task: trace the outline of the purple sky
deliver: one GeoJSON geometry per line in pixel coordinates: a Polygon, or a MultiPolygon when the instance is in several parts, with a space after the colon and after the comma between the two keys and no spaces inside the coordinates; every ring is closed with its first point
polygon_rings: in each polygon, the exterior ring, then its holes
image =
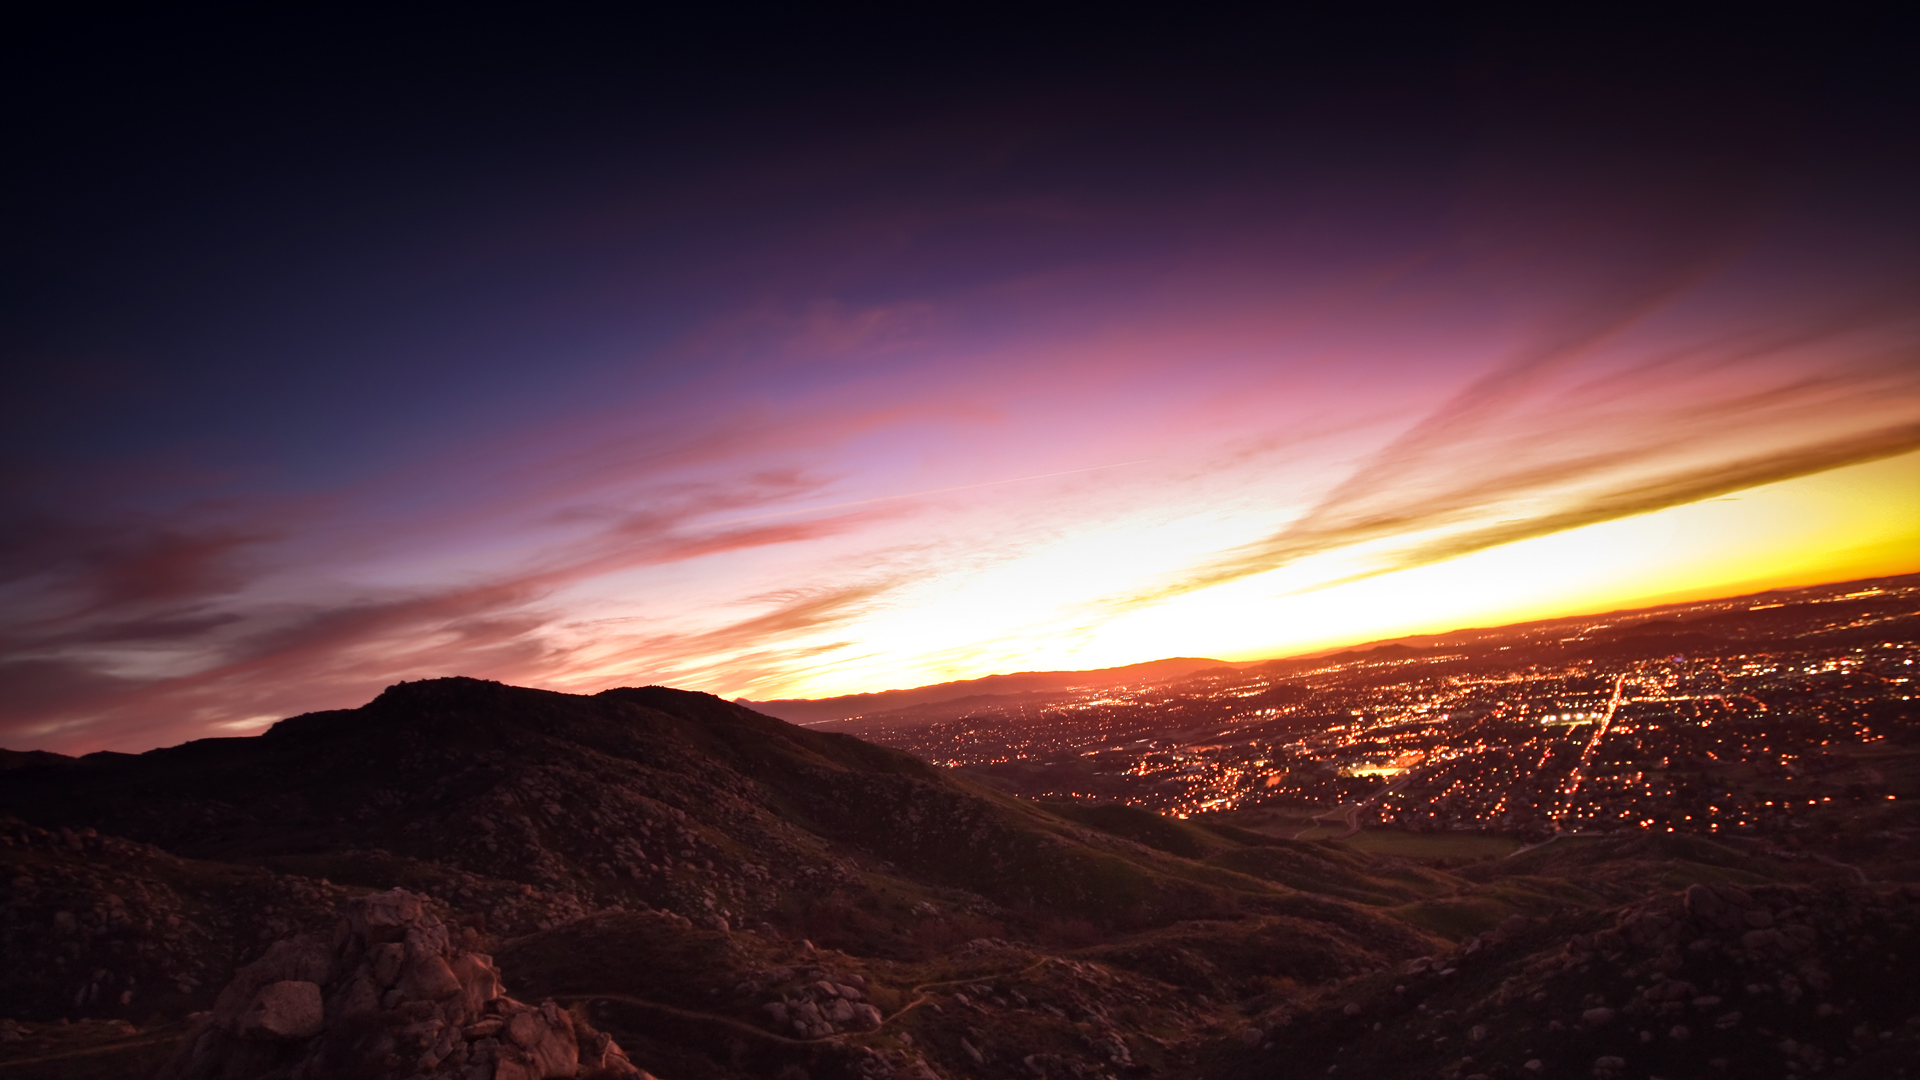
{"type": "Polygon", "coordinates": [[[0,745],[82,751],[254,731],[269,717],[358,703],[395,680],[460,673],[569,690],[658,681],[757,699],[864,691],[1030,668],[1103,666],[1187,653],[1242,659],[1405,632],[1686,595],[1920,569],[1912,491],[1920,489],[1920,172],[1898,28],[1826,25],[1520,27],[1445,21],[1182,28],[775,24],[345,24],[313,22],[40,23],[9,47],[17,157],[8,274],[0,582],[0,745]]]}

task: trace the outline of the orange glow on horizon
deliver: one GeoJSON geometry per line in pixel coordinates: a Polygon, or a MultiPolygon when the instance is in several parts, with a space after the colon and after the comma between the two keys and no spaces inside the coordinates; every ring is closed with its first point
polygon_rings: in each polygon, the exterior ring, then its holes
{"type": "Polygon", "coordinates": [[[862,639],[898,643],[883,653],[863,649],[813,676],[745,685],[713,682],[717,694],[760,698],[829,696],[921,685],[1012,671],[1101,668],[1178,655],[1208,656],[1236,662],[1325,650],[1393,637],[1435,633],[1920,571],[1920,451],[1507,544],[1432,564],[1341,582],[1357,565],[1351,552],[1161,601],[1144,601],[1099,620],[1072,617],[1074,593],[1096,593],[1113,569],[1102,550],[1133,557],[1148,548],[1122,525],[1114,538],[1087,537],[969,580],[924,610],[893,611],[853,630],[862,639]],[[985,632],[1017,596],[1035,606],[1052,599],[1082,631],[1068,639],[1038,624],[1015,638],[968,650],[949,643],[985,632]],[[928,653],[943,656],[939,664],[914,663],[928,653]]]}

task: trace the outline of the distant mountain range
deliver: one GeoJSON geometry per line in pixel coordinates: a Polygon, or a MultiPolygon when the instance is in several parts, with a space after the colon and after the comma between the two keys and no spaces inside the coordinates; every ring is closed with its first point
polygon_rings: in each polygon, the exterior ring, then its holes
{"type": "MultiPolygon", "coordinates": [[[[842,1040],[878,1017],[822,997],[818,984],[852,988],[943,1057],[990,1045],[965,1014],[911,1013],[918,985],[1013,966],[1035,977],[1005,998],[1054,1003],[1035,1022],[1060,1028],[1022,1052],[1088,1054],[1065,1010],[1091,1011],[1122,1040],[1095,1054],[1190,1060],[1191,1051],[1157,1047],[1137,1031],[1191,1027],[1194,1009],[1143,974],[1101,975],[1102,985],[1072,989],[1076,967],[1037,971],[1038,947],[1083,947],[1192,920],[1227,919],[1284,943],[1285,967],[1316,978],[1376,968],[1440,946],[1429,933],[1338,897],[1309,899],[1269,878],[1287,865],[1351,892],[1373,889],[1361,865],[1253,845],[1134,811],[1092,820],[1005,796],[895,750],[791,725],[710,696],[658,687],[617,689],[586,697],[455,678],[394,685],[365,707],[293,717],[254,737],[207,739],[142,754],[17,755],[0,786],[0,918],[0,1012],[48,1039],[76,1037],[66,1027],[34,1028],[62,1016],[154,1024],[210,1007],[227,981],[276,941],[304,932],[323,943],[354,895],[399,886],[425,896],[460,948],[497,955],[506,989],[530,1002],[593,995],[609,1012],[593,1021],[660,1076],[772,1076],[791,1065],[817,1077],[882,1075],[842,1040]],[[1111,1011],[1146,993],[1153,1004],[1129,1021],[1111,1011]],[[1226,856],[1245,848],[1259,863],[1242,867],[1226,856]]],[[[238,1048],[247,1044],[243,1002],[224,1001],[238,1048]]],[[[907,1077],[925,1054],[901,1039],[894,1064],[907,1077]]],[[[418,1021],[408,1004],[391,1023],[418,1021]]]]}
{"type": "MultiPolygon", "coordinates": [[[[1263,668],[1279,674],[1359,660],[1409,659],[1447,651],[1473,652],[1518,647],[1542,649],[1557,655],[1585,650],[1593,656],[1663,655],[1678,652],[1711,651],[1730,643],[1714,634],[1730,621],[1755,622],[1749,608],[1788,594],[1779,589],[1742,596],[1540,620],[1499,626],[1405,636],[1283,658],[1235,662],[1203,658],[1175,657],[1104,669],[1008,673],[909,688],[816,699],[734,700],[738,704],[799,725],[815,725],[934,705],[958,705],[971,699],[998,698],[1169,683],[1207,676],[1208,672],[1263,668]],[[1571,630],[1579,640],[1574,648],[1561,636],[1571,630]]],[[[1828,592],[1836,594],[1868,587],[1898,587],[1920,579],[1918,574],[1790,590],[1793,595],[1828,592]]],[[[1804,612],[1782,611],[1780,632],[1796,633],[1804,612]]],[[[833,730],[858,731],[858,724],[835,724],[833,730]]]]}
{"type": "Polygon", "coordinates": [[[1105,669],[1009,673],[911,688],[818,699],[783,699],[764,701],[737,699],[735,703],[793,723],[806,725],[979,696],[997,696],[1036,693],[1052,694],[1074,689],[1105,689],[1134,684],[1166,682],[1185,678],[1207,669],[1236,666],[1223,661],[1201,658],[1176,657],[1105,669]]]}
{"type": "MultiPolygon", "coordinates": [[[[1865,750],[1888,789],[1861,792],[1850,825],[1879,854],[1852,866],[1795,839],[1646,834],[1561,838],[1536,848],[1493,835],[1391,833],[1389,849],[1298,839],[1267,810],[1168,819],[1130,805],[1023,800],[907,754],[701,694],[654,686],[572,695],[456,677],[395,685],[362,707],[295,716],[254,737],[206,739],[141,754],[0,752],[0,1078],[20,1080],[154,1076],[280,1080],[294,1073],[389,1078],[632,1077],[626,1060],[662,1080],[957,1080],[1398,1076],[1731,1076],[1801,1074],[1886,1077],[1920,1059],[1920,1001],[1909,973],[1920,958],[1920,845],[1909,729],[1865,750]]],[[[1913,619],[1871,621],[1846,604],[1728,601],[1569,621],[1268,664],[1406,660],[1485,648],[1507,658],[1745,648],[1766,637],[1804,634],[1828,643],[1907,640],[1913,619]]],[[[1095,672],[1036,672],[774,708],[840,710],[1207,678],[1242,665],[1181,657],[1095,672]]]]}
{"type": "MultiPolygon", "coordinates": [[[[648,686],[577,696],[457,678],[396,685],[362,708],[294,716],[256,737],[208,739],[143,754],[8,755],[0,789],[0,1069],[9,1080],[148,1076],[170,1057],[169,1078],[379,1077],[629,1076],[624,1058],[662,1080],[1210,1077],[1464,1076],[1464,1058],[1489,1075],[1623,1075],[1614,1060],[1669,1076],[1775,1074],[1777,1041],[1883,1076],[1920,1049],[1909,970],[1920,946],[1920,893],[1823,860],[1780,861],[1755,842],[1659,835],[1558,843],[1502,860],[1441,834],[1391,857],[1252,831],[1227,817],[1183,822],[1131,807],[1025,801],[852,736],[805,729],[704,694],[648,686]]],[[[1142,668],[1159,676],[1211,662],[1185,659],[1142,668]]]]}

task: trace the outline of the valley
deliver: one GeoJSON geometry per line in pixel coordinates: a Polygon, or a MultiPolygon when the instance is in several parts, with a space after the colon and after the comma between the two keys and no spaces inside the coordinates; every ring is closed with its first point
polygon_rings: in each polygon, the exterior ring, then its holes
{"type": "Polygon", "coordinates": [[[1030,798],[1111,800],[1178,816],[1264,811],[1259,820],[1335,823],[1293,832],[1303,840],[1347,833],[1347,812],[1358,826],[1404,831],[1497,833],[1533,843],[1556,835],[1656,831],[1838,842],[1847,823],[1914,787],[1916,764],[1903,731],[1913,711],[1920,583],[1894,580],[1454,635],[1414,647],[1398,643],[1326,657],[1211,669],[1178,681],[1009,698],[976,697],[815,725],[848,732],[960,769],[1030,798]]]}
{"type": "Polygon", "coordinates": [[[8,754],[0,781],[0,1077],[292,1075],[354,1047],[380,1076],[721,1078],[1204,1077],[1899,1076],[1920,1051],[1920,1004],[1909,974],[1920,948],[1920,746],[1910,703],[1917,583],[1896,579],[1263,663],[1157,672],[1164,681],[980,695],[799,726],[708,695],[648,686],[578,696],[457,678],[398,684],[361,708],[291,717],[258,737],[209,739],[139,755],[8,754]],[[456,985],[379,973],[378,909],[460,976],[456,985]],[[312,1037],[241,1019],[290,979],[327,1004],[312,1037]],[[393,980],[386,996],[351,1002],[354,980],[393,980]]]}

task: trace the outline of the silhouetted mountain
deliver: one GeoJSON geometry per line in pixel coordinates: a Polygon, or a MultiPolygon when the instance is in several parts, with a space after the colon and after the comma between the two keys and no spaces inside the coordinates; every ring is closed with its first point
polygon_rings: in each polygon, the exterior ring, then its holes
{"type": "MultiPolygon", "coordinates": [[[[796,962],[800,938],[890,963],[923,963],[977,937],[1035,942],[1108,937],[1196,919],[1267,919],[1303,927],[1318,967],[1370,967],[1426,946],[1425,936],[1365,910],[1344,911],[1335,924],[1260,877],[1175,857],[976,786],[906,755],[841,735],[808,731],[709,696],[649,686],[579,697],[458,678],[397,685],[363,708],[297,716],[256,737],[203,740],[149,753],[62,760],[14,769],[0,795],[0,810],[16,816],[9,850],[40,853],[14,881],[14,913],[42,931],[9,936],[0,1013],[37,1020],[77,1012],[130,1019],[199,1008],[264,943],[297,931],[322,933],[349,891],[402,885],[432,896],[451,925],[505,941],[608,912],[668,912],[681,922],[668,936],[715,935],[758,926],[754,949],[707,979],[729,991],[750,963],[796,962]]],[[[761,1000],[695,1001],[744,1023],[762,1022],[761,1000]]]]}
{"type": "Polygon", "coordinates": [[[22,751],[0,750],[0,771],[31,767],[41,767],[72,763],[77,760],[68,756],[44,751],[22,751]]]}
{"type": "Polygon", "coordinates": [[[1054,671],[1002,674],[913,688],[820,699],[788,699],[757,702],[741,699],[735,703],[799,724],[810,724],[974,697],[1045,693],[1052,694],[1075,688],[1094,690],[1129,684],[1171,681],[1210,668],[1227,666],[1217,660],[1177,657],[1112,668],[1081,671],[1054,671]]]}
{"type": "Polygon", "coordinates": [[[1585,1075],[1599,1056],[1653,1061],[1639,1030],[1691,1025],[1695,1041],[1657,1061],[1756,1060],[1737,1012],[1764,1017],[1769,1035],[1875,1067],[1913,1050],[1920,1025],[1902,1026],[1913,996],[1887,981],[1915,946],[1914,893],[1860,881],[1850,866],[1771,858],[1755,844],[1728,840],[1562,841],[1504,861],[1408,860],[1251,831],[1224,817],[1183,822],[1127,807],[1016,800],[899,752],[774,719],[707,695],[648,686],[577,697],[462,678],[396,685],[362,708],[297,716],[256,737],[205,740],[139,755],[13,755],[0,794],[4,934],[0,942],[0,1063],[10,1076],[142,1076],[171,1056],[173,1076],[319,1075],[341,1061],[363,1076],[547,1076],[587,1062],[613,1076],[632,1064],[668,1080],[726,1077],[1043,1077],[1465,1073],[1522,1075],[1523,1050],[1585,1075]],[[1712,1004],[1747,992],[1741,978],[1776,987],[1765,1008],[1712,1004]],[[1698,882],[1741,888],[1699,901],[1680,893],[1698,882]],[[1588,1023],[1580,1010],[1605,1007],[1620,1021],[1588,1023]],[[1660,974],[1692,995],[1650,992],[1660,974]]]}

